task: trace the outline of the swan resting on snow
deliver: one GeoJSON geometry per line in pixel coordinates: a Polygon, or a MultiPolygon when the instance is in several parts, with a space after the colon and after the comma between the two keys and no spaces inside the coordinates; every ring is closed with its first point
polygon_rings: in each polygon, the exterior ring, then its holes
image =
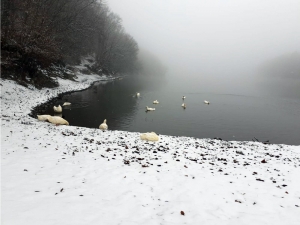
{"type": "Polygon", "coordinates": [[[155,108],[149,108],[147,105],[146,107],[146,111],[155,111],[155,108]]]}
{"type": "Polygon", "coordinates": [[[156,100],[152,102],[154,103],[152,104],[156,104],[160,103],[156,100]]]}
{"type": "Polygon", "coordinates": [[[159,139],[158,135],[154,132],[150,132],[152,133],[142,133],[140,136],[141,140],[152,141],[158,141],[159,139]]]}
{"type": "Polygon", "coordinates": [[[49,116],[47,120],[51,123],[53,124],[60,125],[69,125],[69,122],[62,118],[58,116],[49,116]]]}
{"type": "Polygon", "coordinates": [[[210,104],[210,102],[206,100],[204,100],[205,105],[206,104],[210,104]]]}
{"type": "Polygon", "coordinates": [[[68,121],[67,121],[59,116],[43,115],[37,115],[39,121],[48,121],[53,124],[60,125],[69,125],[68,121]]]}
{"type": "Polygon", "coordinates": [[[47,121],[49,117],[52,117],[49,115],[37,115],[39,121],[47,121]]]}
{"type": "Polygon", "coordinates": [[[66,102],[62,105],[65,106],[70,106],[72,104],[70,102],[66,102]]]}
{"type": "Polygon", "coordinates": [[[185,110],[186,107],[186,104],[184,103],[183,102],[182,106],[185,110]]]}
{"type": "Polygon", "coordinates": [[[106,118],[101,125],[100,123],[99,129],[100,128],[102,130],[107,130],[108,129],[108,125],[106,123],[106,118]]]}
{"type": "Polygon", "coordinates": [[[53,106],[54,112],[61,113],[62,111],[62,107],[59,105],[58,107],[54,106],[54,108],[53,106]]]}

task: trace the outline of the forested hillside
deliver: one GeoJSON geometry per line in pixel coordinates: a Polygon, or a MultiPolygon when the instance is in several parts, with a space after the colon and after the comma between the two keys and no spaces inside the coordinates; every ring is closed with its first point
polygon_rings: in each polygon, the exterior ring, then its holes
{"type": "Polygon", "coordinates": [[[30,82],[39,86],[46,86],[50,83],[55,86],[55,83],[51,77],[58,76],[64,76],[64,71],[57,68],[65,68],[66,64],[71,65],[78,64],[81,58],[88,55],[95,55],[95,61],[91,69],[93,72],[101,74],[102,72],[110,74],[132,72],[138,70],[137,62],[138,46],[135,40],[130,35],[126,33],[123,27],[121,18],[110,10],[104,1],[88,0],[1,0],[1,61],[2,77],[13,77],[17,80],[25,82],[30,82]]]}

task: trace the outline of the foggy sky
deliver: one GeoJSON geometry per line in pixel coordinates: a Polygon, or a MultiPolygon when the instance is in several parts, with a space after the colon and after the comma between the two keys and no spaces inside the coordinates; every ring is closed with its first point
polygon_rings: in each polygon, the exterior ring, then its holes
{"type": "Polygon", "coordinates": [[[141,48],[149,50],[165,62],[170,69],[182,72],[188,72],[192,76],[199,74],[204,74],[217,77],[222,75],[237,77],[248,72],[265,60],[296,51],[300,52],[300,0],[295,0],[107,0],[110,9],[121,16],[126,31],[133,36],[141,48]]]}

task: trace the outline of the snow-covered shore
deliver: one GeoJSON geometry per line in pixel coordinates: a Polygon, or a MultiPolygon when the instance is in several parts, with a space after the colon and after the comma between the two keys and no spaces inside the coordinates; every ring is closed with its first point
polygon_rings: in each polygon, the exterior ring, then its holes
{"type": "Polygon", "coordinates": [[[1,223],[10,225],[19,224],[41,225],[63,224],[178,224],[299,224],[300,218],[300,146],[276,145],[268,145],[256,142],[229,142],[220,140],[179,137],[160,135],[160,141],[153,143],[140,140],[139,133],[119,131],[107,131],[71,126],[55,126],[49,123],[39,121],[28,116],[32,108],[64,92],[85,89],[101,77],[94,75],[86,76],[78,75],[78,82],[59,79],[59,88],[38,90],[34,88],[25,88],[12,81],[1,80],[1,200],[1,223]]]}

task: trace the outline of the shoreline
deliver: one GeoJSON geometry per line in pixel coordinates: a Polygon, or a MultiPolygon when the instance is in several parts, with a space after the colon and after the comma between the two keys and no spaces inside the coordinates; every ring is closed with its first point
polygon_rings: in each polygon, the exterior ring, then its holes
{"type": "MultiPolygon", "coordinates": [[[[62,98],[62,95],[71,94],[71,93],[80,92],[86,90],[90,88],[94,85],[99,82],[108,82],[116,80],[120,78],[121,77],[117,77],[113,78],[106,78],[93,81],[87,87],[80,89],[76,90],[72,90],[64,92],[57,94],[57,96],[54,96],[46,101],[47,102],[43,102],[37,105],[33,106],[31,111],[28,115],[33,118],[35,119],[38,114],[34,111],[36,111],[43,105],[49,103],[54,102],[58,99],[62,98]]],[[[99,75],[95,75],[95,76],[99,76],[100,77],[99,75]]],[[[84,76],[86,76],[85,74],[84,76]]]]}
{"type": "Polygon", "coordinates": [[[13,81],[1,79],[1,133],[2,195],[2,222],[9,224],[122,224],[201,224],[248,224],[253,222],[260,224],[293,224],[297,224],[300,219],[300,146],[277,144],[265,144],[258,142],[225,141],[213,139],[205,139],[159,135],[160,142],[147,142],[140,140],[138,132],[116,131],[109,130],[104,132],[98,129],[70,126],[57,126],[28,116],[33,108],[66,92],[80,91],[91,86],[100,77],[95,75],[78,75],[78,82],[59,79],[60,84],[59,88],[38,90],[32,87],[26,88],[18,85],[13,81]],[[179,212],[185,211],[185,217],[179,212]]]}

